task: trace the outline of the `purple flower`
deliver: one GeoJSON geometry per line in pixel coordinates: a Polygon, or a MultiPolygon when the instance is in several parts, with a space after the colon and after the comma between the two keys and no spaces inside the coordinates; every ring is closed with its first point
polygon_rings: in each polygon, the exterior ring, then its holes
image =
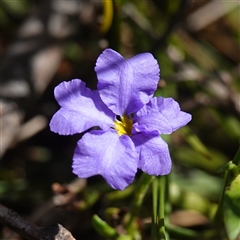
{"type": "Polygon", "coordinates": [[[92,130],[88,132],[78,141],[73,158],[73,172],[81,178],[86,178],[98,174],[102,175],[111,187],[118,189],[123,189],[132,182],[138,168],[150,175],[165,175],[169,173],[171,169],[171,161],[167,144],[160,136],[162,134],[169,134],[188,123],[191,119],[191,115],[181,111],[178,103],[171,98],[153,97],[154,91],[156,90],[159,79],[159,74],[160,70],[157,62],[150,53],[139,54],[129,59],[125,59],[118,53],[111,49],[106,49],[97,59],[95,70],[97,74],[98,82],[98,90],[93,91],[86,87],[85,83],[78,79],[67,82],[63,82],[56,87],[54,93],[56,99],[61,107],[59,111],[55,113],[50,123],[50,127],[52,131],[63,135],[70,135],[83,132],[93,127],[98,127],[99,130],[92,130]]]}

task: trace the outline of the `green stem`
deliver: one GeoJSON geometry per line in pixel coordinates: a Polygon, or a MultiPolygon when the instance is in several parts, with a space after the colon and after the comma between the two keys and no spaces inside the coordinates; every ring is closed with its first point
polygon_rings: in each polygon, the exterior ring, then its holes
{"type": "Polygon", "coordinates": [[[160,200],[159,204],[159,223],[160,239],[162,240],[166,240],[166,234],[164,220],[165,210],[164,205],[165,207],[165,199],[166,181],[166,177],[164,176],[163,175],[160,179],[160,188],[159,195],[160,193],[159,200],[160,200]]]}
{"type": "MultiPolygon", "coordinates": [[[[172,208],[169,197],[170,178],[171,174],[165,176],[165,213],[164,211],[165,215],[164,222],[166,227],[167,224],[170,224],[170,215],[172,211],[172,208]]],[[[169,240],[169,235],[167,230],[165,233],[166,240],[169,240]]]]}
{"type": "Polygon", "coordinates": [[[133,203],[132,207],[130,211],[130,216],[128,221],[126,225],[128,232],[131,232],[134,227],[133,228],[134,222],[134,221],[139,212],[140,209],[144,198],[149,187],[151,183],[154,178],[153,176],[150,176],[144,173],[143,173],[140,178],[135,190],[134,200],[133,203]]]}
{"type": "Polygon", "coordinates": [[[153,240],[157,240],[159,239],[158,232],[158,199],[159,194],[158,193],[159,188],[158,185],[159,181],[156,177],[153,181],[152,186],[152,201],[153,205],[152,210],[152,216],[151,233],[151,239],[153,240]]]}

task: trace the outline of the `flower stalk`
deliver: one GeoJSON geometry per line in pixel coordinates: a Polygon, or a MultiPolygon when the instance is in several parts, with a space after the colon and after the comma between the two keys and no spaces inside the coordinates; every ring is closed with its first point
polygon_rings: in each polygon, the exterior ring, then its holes
{"type": "Polygon", "coordinates": [[[143,173],[140,178],[136,187],[134,197],[133,204],[131,208],[130,213],[129,219],[126,225],[126,228],[129,233],[131,233],[133,228],[134,228],[134,224],[135,220],[138,215],[139,212],[144,198],[146,194],[148,189],[154,178],[154,176],[150,176],[144,173],[143,173]]]}
{"type": "Polygon", "coordinates": [[[159,232],[160,236],[159,239],[162,240],[167,240],[165,228],[165,221],[164,223],[165,217],[165,205],[166,181],[166,176],[162,176],[158,179],[160,180],[159,188],[160,186],[159,193],[159,232]]]}
{"type": "Polygon", "coordinates": [[[159,239],[158,226],[158,196],[159,196],[158,192],[159,188],[158,185],[159,181],[158,178],[154,178],[152,185],[152,217],[151,232],[151,236],[152,240],[157,240],[159,239]]]}

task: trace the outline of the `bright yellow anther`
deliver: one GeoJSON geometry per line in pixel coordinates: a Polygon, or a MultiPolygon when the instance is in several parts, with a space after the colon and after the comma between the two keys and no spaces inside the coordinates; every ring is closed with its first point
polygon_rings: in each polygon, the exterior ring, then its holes
{"type": "Polygon", "coordinates": [[[131,136],[132,132],[132,120],[128,118],[128,117],[124,115],[125,116],[121,116],[121,121],[117,120],[114,122],[115,124],[114,128],[117,132],[119,136],[123,135],[123,134],[131,136]]]}

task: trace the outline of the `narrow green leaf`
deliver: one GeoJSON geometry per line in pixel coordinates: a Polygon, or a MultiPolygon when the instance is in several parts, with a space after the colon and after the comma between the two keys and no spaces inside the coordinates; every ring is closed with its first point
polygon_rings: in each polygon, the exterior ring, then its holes
{"type": "Polygon", "coordinates": [[[186,126],[180,130],[185,136],[186,141],[187,141],[192,148],[197,152],[204,156],[208,159],[210,159],[212,158],[210,152],[208,150],[198,137],[191,129],[190,127],[186,126]]]}
{"type": "Polygon", "coordinates": [[[98,233],[102,236],[107,238],[116,239],[120,236],[115,229],[110,226],[104,221],[96,215],[94,215],[92,219],[92,222],[93,226],[98,233]]]}

